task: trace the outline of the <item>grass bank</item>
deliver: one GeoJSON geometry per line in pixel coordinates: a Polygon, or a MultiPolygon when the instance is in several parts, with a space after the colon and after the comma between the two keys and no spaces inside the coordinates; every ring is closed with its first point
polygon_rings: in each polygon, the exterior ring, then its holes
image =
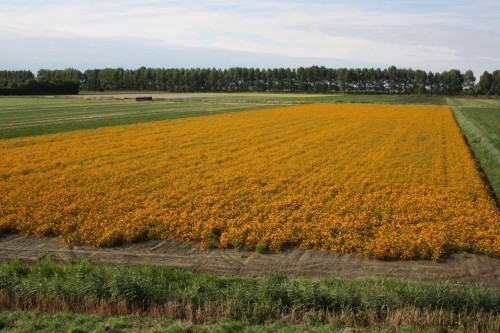
{"type": "Polygon", "coordinates": [[[465,136],[474,154],[487,177],[498,202],[500,195],[500,100],[496,99],[488,100],[476,99],[455,99],[448,98],[446,102],[451,106],[457,122],[465,136]]]}
{"type": "MultiPolygon", "coordinates": [[[[283,274],[260,278],[228,277],[189,273],[170,268],[99,265],[86,261],[69,264],[58,264],[48,257],[31,265],[15,261],[0,264],[0,311],[6,311],[3,316],[11,315],[17,311],[37,311],[48,314],[63,312],[83,313],[101,316],[117,316],[132,315],[181,321],[207,331],[213,323],[230,322],[249,328],[257,326],[262,328],[256,332],[264,331],[273,325],[303,325],[319,328],[326,326],[330,329],[349,327],[388,329],[416,326],[424,328],[446,327],[456,329],[473,329],[477,331],[497,331],[500,327],[500,292],[478,286],[456,287],[443,282],[425,283],[406,282],[389,279],[345,279],[331,276],[316,279],[306,278],[293,279],[283,274]]],[[[9,327],[8,320],[2,319],[4,327],[9,327]]]]}

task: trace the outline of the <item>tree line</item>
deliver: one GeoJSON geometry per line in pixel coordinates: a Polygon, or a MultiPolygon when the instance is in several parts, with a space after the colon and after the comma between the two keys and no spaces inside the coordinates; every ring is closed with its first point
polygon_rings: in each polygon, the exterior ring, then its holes
{"type": "Polygon", "coordinates": [[[0,72],[0,88],[13,88],[18,86],[18,84],[26,82],[28,80],[35,78],[34,74],[28,70],[22,70],[14,71],[4,70],[0,72]]]}
{"type": "Polygon", "coordinates": [[[78,94],[80,89],[81,79],[83,78],[80,72],[80,77],[68,77],[68,73],[78,70],[68,70],[54,71],[50,72],[61,72],[61,76],[58,77],[47,79],[40,73],[45,70],[40,70],[36,78],[31,71],[24,70],[14,71],[0,71],[0,95],[63,95],[78,94]]]}
{"type": "MultiPolygon", "coordinates": [[[[235,67],[226,69],[206,68],[151,68],[141,67],[137,69],[110,68],[102,69],[90,69],[83,72],[76,69],[52,70],[42,69],[38,71],[36,78],[37,82],[74,82],[80,84],[81,90],[96,91],[117,91],[124,90],[186,92],[290,92],[313,93],[369,93],[463,95],[500,95],[500,70],[496,70],[491,73],[486,71],[481,75],[477,84],[475,74],[470,69],[463,73],[456,69],[440,72],[436,72],[390,67],[385,69],[375,68],[327,68],[323,66],[313,66],[294,68],[271,68],[267,69],[235,67]]],[[[34,75],[29,71],[0,71],[0,87],[12,87],[28,80],[34,80],[34,75]]]]}

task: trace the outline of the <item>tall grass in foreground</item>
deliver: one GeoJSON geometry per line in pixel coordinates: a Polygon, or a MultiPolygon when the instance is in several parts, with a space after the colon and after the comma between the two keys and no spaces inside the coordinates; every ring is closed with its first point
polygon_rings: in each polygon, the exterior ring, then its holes
{"type": "Polygon", "coordinates": [[[389,279],[347,279],[335,277],[293,279],[283,274],[260,278],[234,277],[220,277],[207,274],[193,274],[170,268],[146,267],[127,267],[99,265],[84,261],[71,264],[56,264],[50,257],[30,265],[15,261],[0,264],[0,310],[36,310],[49,313],[64,311],[105,315],[122,315],[137,314],[200,323],[211,323],[223,320],[236,320],[245,325],[256,325],[276,321],[290,323],[309,322],[319,324],[336,324],[366,327],[377,326],[396,327],[417,324],[424,327],[437,325],[442,327],[473,328],[477,331],[491,331],[500,329],[500,292],[486,289],[479,286],[458,287],[443,283],[426,283],[406,282],[389,279]]]}

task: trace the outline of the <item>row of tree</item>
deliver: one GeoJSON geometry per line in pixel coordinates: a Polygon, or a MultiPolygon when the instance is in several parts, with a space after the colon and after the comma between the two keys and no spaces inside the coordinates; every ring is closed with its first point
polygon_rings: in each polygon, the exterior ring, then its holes
{"type": "Polygon", "coordinates": [[[31,78],[23,82],[13,82],[10,86],[6,87],[0,87],[0,95],[74,95],[79,93],[80,87],[80,83],[73,81],[42,81],[35,79],[31,78]]]}
{"type": "MultiPolygon", "coordinates": [[[[82,90],[97,91],[109,90],[118,91],[122,90],[188,92],[285,92],[330,93],[340,92],[351,93],[381,93],[453,95],[468,94],[500,95],[500,69],[490,73],[486,71],[481,75],[477,84],[475,74],[469,70],[463,73],[455,69],[439,73],[427,72],[420,70],[402,69],[392,66],[386,69],[362,68],[331,68],[312,66],[313,67],[263,69],[255,68],[204,69],[196,68],[189,69],[142,68],[132,70],[120,68],[93,69],[82,72],[76,69],[52,70],[40,69],[37,74],[37,82],[64,82],[68,81],[79,83],[82,90]]],[[[34,77],[30,71],[0,71],[0,87],[13,87],[34,77]]]]}
{"type": "Polygon", "coordinates": [[[26,70],[11,71],[7,70],[2,70],[4,71],[0,71],[0,88],[12,88],[31,79],[35,78],[34,74],[30,71],[26,70]]]}
{"type": "Polygon", "coordinates": [[[9,71],[8,70],[0,71],[0,95],[57,95],[78,94],[80,89],[80,85],[84,76],[80,71],[72,69],[65,69],[67,70],[54,71],[40,70],[36,78],[32,72],[27,70],[9,71]],[[45,71],[50,72],[51,76],[55,73],[61,73],[53,77],[46,78],[43,74],[45,71]],[[79,75],[68,77],[68,73],[79,73],[79,75]]]}

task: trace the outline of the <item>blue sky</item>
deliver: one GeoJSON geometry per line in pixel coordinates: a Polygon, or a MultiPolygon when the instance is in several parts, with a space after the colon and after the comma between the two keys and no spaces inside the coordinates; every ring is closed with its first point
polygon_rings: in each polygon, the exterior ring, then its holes
{"type": "Polygon", "coordinates": [[[316,1],[273,0],[237,1],[220,0],[210,1],[175,1],[156,0],[134,1],[125,0],[111,1],[98,0],[75,1],[50,0],[44,1],[0,0],[0,69],[75,68],[82,69],[112,67],[136,68],[140,66],[153,67],[294,67],[316,65],[331,67],[386,67],[392,65],[400,67],[439,71],[457,68],[461,70],[472,69],[478,78],[482,71],[500,69],[500,1],[487,0],[469,1],[386,0],[316,1]]]}

